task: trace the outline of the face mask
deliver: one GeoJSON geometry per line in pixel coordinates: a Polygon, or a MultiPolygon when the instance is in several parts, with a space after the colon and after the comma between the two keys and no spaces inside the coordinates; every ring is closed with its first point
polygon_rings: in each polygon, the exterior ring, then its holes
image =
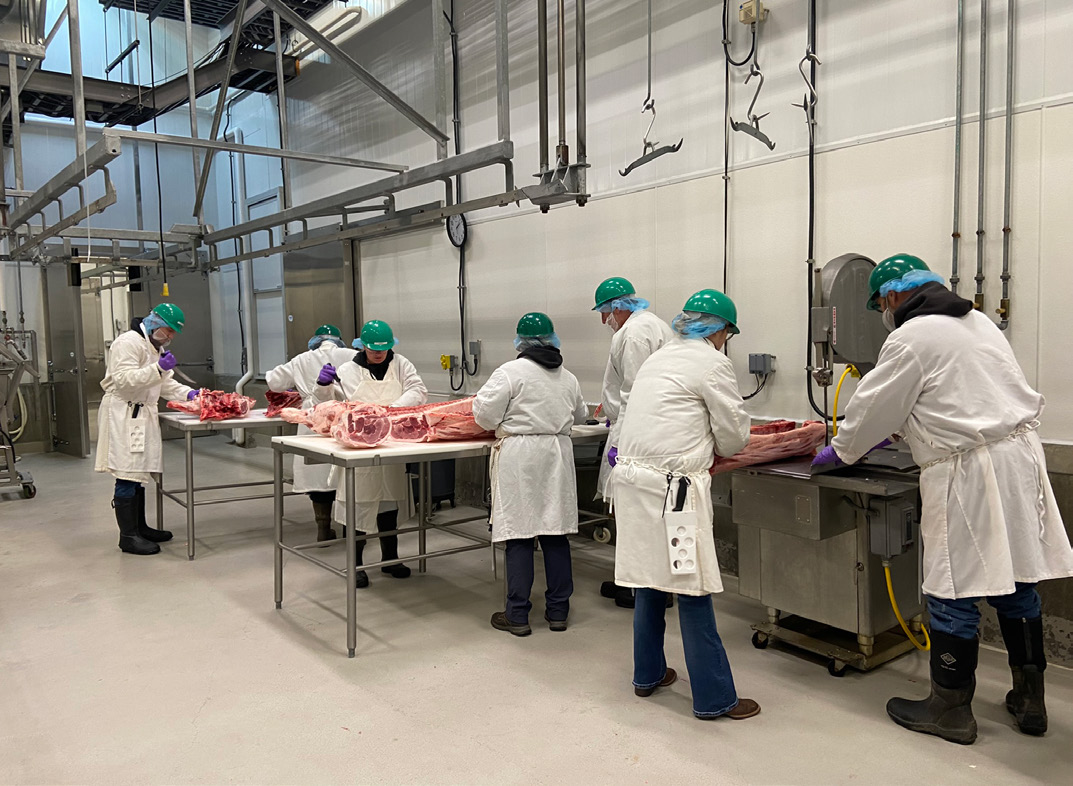
{"type": "Polygon", "coordinates": [[[608,317],[604,324],[614,335],[620,327],[615,317],[614,313],[610,313],[608,317]]]}
{"type": "Polygon", "coordinates": [[[882,321],[884,326],[888,332],[892,332],[896,327],[893,309],[888,308],[882,312],[882,321]]]}

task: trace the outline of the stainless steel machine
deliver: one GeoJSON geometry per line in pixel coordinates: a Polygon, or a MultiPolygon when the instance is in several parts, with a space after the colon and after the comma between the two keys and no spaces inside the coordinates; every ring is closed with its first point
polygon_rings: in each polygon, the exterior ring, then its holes
{"type": "Polygon", "coordinates": [[[21,380],[27,374],[35,379],[39,378],[36,355],[36,337],[33,331],[4,330],[0,335],[0,493],[6,490],[20,487],[24,496],[30,499],[37,494],[31,473],[17,471],[15,445],[8,430],[12,405],[17,401],[21,380]]]}
{"type": "MultiPolygon", "coordinates": [[[[825,657],[830,674],[841,677],[848,666],[865,672],[914,648],[913,642],[903,633],[894,611],[892,595],[910,629],[920,630],[922,615],[919,474],[908,451],[896,447],[873,452],[858,464],[829,474],[811,475],[809,459],[798,459],[737,470],[731,478],[733,519],[739,535],[739,592],[767,606],[767,621],[754,625],[753,645],[761,649],[774,639],[825,657]],[[891,580],[888,593],[886,569],[891,580]]],[[[817,382],[831,384],[834,363],[852,363],[864,375],[875,366],[886,332],[877,313],[866,311],[867,281],[874,263],[865,257],[847,253],[820,269],[813,309],[813,336],[818,361],[817,382]]]]}

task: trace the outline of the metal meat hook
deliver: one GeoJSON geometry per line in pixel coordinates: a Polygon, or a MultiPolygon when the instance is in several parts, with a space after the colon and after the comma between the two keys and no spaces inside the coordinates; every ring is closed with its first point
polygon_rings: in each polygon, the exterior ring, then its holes
{"type": "Polygon", "coordinates": [[[819,59],[809,47],[799,63],[799,71],[809,91],[803,98],[801,104],[791,104],[801,109],[805,112],[811,140],[814,134],[815,118],[815,107],[818,101],[818,95],[813,84],[803,68],[806,62],[822,65],[819,59]]]}
{"type": "Polygon", "coordinates": [[[619,171],[620,175],[624,177],[630,174],[635,169],[665,154],[679,152],[684,141],[684,137],[675,145],[669,145],[657,148],[658,142],[649,141],[656,119],[656,113],[655,102],[650,93],[643,103],[642,114],[651,110],[652,118],[643,139],[643,154],[624,169],[619,171]]]}
{"type": "Polygon", "coordinates": [[[775,149],[775,143],[769,137],[760,130],[759,123],[762,118],[766,117],[770,112],[759,116],[755,115],[753,111],[764,83],[764,75],[754,59],[751,65],[749,74],[745,80],[745,85],[755,76],[760,77],[751,102],[747,111],[749,122],[738,122],[731,119],[731,124],[733,129],[751,136],[766,145],[770,151],[775,149]]]}

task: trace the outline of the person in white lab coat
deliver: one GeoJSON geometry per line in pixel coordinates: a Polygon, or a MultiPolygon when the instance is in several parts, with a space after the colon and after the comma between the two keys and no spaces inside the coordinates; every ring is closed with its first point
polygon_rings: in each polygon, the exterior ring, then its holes
{"type": "Polygon", "coordinates": [[[515,344],[519,357],[499,367],[479,391],[472,407],[477,425],[497,433],[490,466],[492,493],[492,541],[505,543],[507,592],[506,609],[492,615],[491,626],[518,636],[529,635],[530,594],[533,586],[535,539],[539,539],[544,558],[547,586],[544,617],[552,631],[566,631],[573,584],[568,535],[578,531],[577,493],[571,429],[589,416],[577,378],[561,365],[560,342],[548,315],[533,311],[520,317],[515,344]]]}
{"type": "Polygon", "coordinates": [[[715,545],[709,470],[716,455],[728,458],[742,450],[749,441],[750,426],[730,360],[720,351],[731,334],[738,334],[736,305],[724,293],[709,288],[693,294],[671,326],[680,337],[653,354],[638,371],[620,433],[617,462],[608,485],[617,517],[616,580],[619,585],[636,589],[634,620],[634,686],[637,696],[647,696],[677,680],[676,670],[668,667],[663,650],[667,593],[678,594],[680,625],[696,717],[705,720],[726,716],[737,720],[752,717],[761,711],[758,702],[738,697],[726,652],[717,631],[711,594],[723,591],[715,545]]]}
{"type": "Polygon", "coordinates": [[[833,443],[817,457],[816,464],[855,463],[880,441],[895,433],[905,440],[921,470],[924,591],[931,620],[931,695],[923,701],[892,699],[886,707],[891,718],[904,727],[966,745],[976,740],[977,726],[972,713],[980,615],[976,602],[984,599],[996,609],[1014,678],[1005,702],[1022,732],[1039,735],[1048,728],[1043,689],[1044,654],[1040,599],[1034,585],[1039,581],[1073,575],[1073,553],[1048,479],[1042,443],[1036,431],[1045,401],[1027,382],[1008,343],[996,325],[969,302],[952,294],[918,257],[902,254],[881,261],[871,273],[869,307],[880,310],[890,333],[881,350],[877,366],[861,380],[833,443]]]}
{"type": "MultiPolygon", "coordinates": [[[[294,389],[302,396],[302,409],[310,409],[318,402],[314,395],[317,389],[317,380],[322,367],[331,361],[331,352],[335,349],[346,349],[339,330],[335,325],[326,324],[317,328],[313,336],[308,343],[308,350],[269,371],[266,376],[268,387],[276,393],[294,389]]],[[[294,479],[293,488],[295,492],[308,494],[311,500],[317,525],[317,542],[337,539],[335,531],[331,528],[334,502],[336,497],[335,486],[331,481],[331,466],[326,464],[306,464],[301,458],[295,458],[293,470],[294,479]]],[[[305,425],[299,425],[298,435],[309,435],[315,433],[305,425]]]]}
{"type": "Polygon", "coordinates": [[[139,555],[159,554],[159,543],[173,539],[171,531],[148,528],[145,513],[145,484],[151,480],[151,474],[163,472],[162,444],[156,406],[159,400],[192,400],[200,392],[175,381],[173,370],[178,363],[168,348],[174,336],[182,332],[185,322],[182,310],[173,303],[158,304],[146,318],[133,320],[131,330],[123,333],[112,342],[108,355],[106,375],[100,384],[104,392],[99,411],[95,471],[112,473],[115,480],[113,505],[120,533],[119,548],[124,552],[139,555]]]}
{"type": "MultiPolygon", "coordinates": [[[[623,277],[611,277],[602,282],[596,290],[594,311],[599,312],[603,323],[613,334],[601,393],[602,413],[610,424],[610,430],[599,472],[597,495],[608,500],[607,485],[617,454],[618,436],[637,372],[648,357],[672,339],[672,331],[666,323],[648,310],[649,302],[637,296],[633,285],[623,277]]],[[[616,586],[613,581],[604,581],[601,587],[601,595],[614,599],[617,607],[634,608],[634,594],[630,589],[616,586]]]]}
{"type": "MultiPolygon", "coordinates": [[[[393,349],[398,343],[390,326],[379,319],[366,322],[353,346],[359,351],[335,348],[319,373],[314,398],[318,402],[336,399],[399,407],[418,406],[427,402],[427,389],[412,363],[393,349]]],[[[399,503],[406,504],[409,498],[404,465],[398,465],[355,469],[356,535],[362,535],[371,530],[374,520],[378,532],[392,532],[397,529],[399,503]]],[[[382,561],[398,559],[398,535],[379,537],[382,561]]],[[[338,479],[335,520],[345,524],[345,488],[340,471],[338,479]]],[[[382,567],[381,571],[396,578],[407,578],[412,573],[404,563],[382,567]]],[[[368,587],[369,580],[366,571],[359,570],[356,583],[359,588],[368,587]]],[[[357,541],[357,564],[361,566],[365,541],[357,541]]]]}

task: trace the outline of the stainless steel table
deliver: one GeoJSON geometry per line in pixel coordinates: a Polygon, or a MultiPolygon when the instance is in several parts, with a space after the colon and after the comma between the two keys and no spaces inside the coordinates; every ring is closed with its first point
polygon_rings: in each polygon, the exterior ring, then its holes
{"type": "MultiPolygon", "coordinates": [[[[167,497],[186,509],[188,549],[188,559],[193,560],[195,556],[195,507],[242,501],[274,498],[271,493],[196,500],[194,495],[199,492],[273,485],[271,480],[211,485],[195,487],[193,438],[194,434],[233,429],[256,430],[272,430],[278,435],[289,424],[279,418],[267,418],[265,409],[252,410],[246,417],[221,420],[200,421],[197,415],[176,411],[159,413],[161,425],[167,425],[183,433],[185,445],[185,490],[164,490],[162,474],[155,474],[158,529],[163,527],[163,499],[167,497]]],[[[288,492],[286,496],[294,496],[296,492],[288,492]]]]}
{"type": "MultiPolygon", "coordinates": [[[[392,443],[368,449],[349,449],[331,439],[319,436],[273,437],[274,463],[275,532],[274,543],[275,606],[280,610],[283,599],[283,552],[295,555],[345,580],[347,584],[347,657],[354,657],[356,650],[356,542],[381,538],[383,533],[356,534],[355,520],[356,514],[354,468],[418,463],[417,526],[400,528],[391,535],[418,532],[418,555],[362,565],[367,570],[418,560],[419,572],[425,572],[427,559],[487,548],[493,549],[493,575],[497,575],[492,538],[448,529],[457,525],[488,518],[484,516],[471,517],[435,525],[430,520],[430,482],[429,463],[433,461],[489,456],[495,440],[489,439],[434,443],[392,443]],[[345,492],[346,546],[346,568],[341,570],[311,555],[308,550],[327,545],[315,542],[293,546],[283,543],[283,466],[285,453],[317,463],[327,463],[342,469],[345,492]],[[428,552],[426,542],[429,527],[472,541],[466,545],[428,552]]],[[[606,438],[606,429],[599,426],[580,426],[573,429],[572,440],[580,444],[598,442],[606,438]]]]}

